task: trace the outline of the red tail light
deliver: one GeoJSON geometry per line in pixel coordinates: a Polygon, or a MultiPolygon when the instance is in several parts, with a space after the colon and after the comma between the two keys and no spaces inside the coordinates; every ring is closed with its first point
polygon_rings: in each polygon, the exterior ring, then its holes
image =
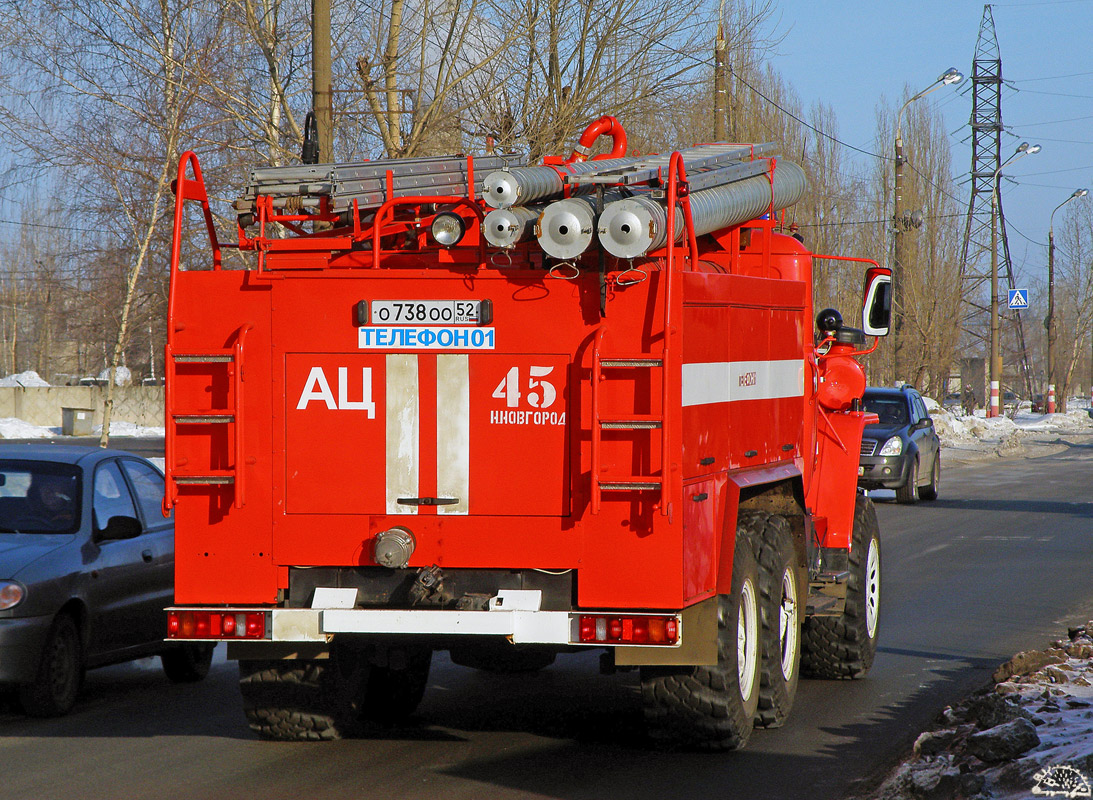
{"type": "Polygon", "coordinates": [[[213,610],[170,610],[168,614],[168,623],[167,627],[168,639],[265,639],[267,613],[263,611],[213,610]]]}
{"type": "Polygon", "coordinates": [[[679,641],[679,623],[677,617],[658,615],[582,615],[579,619],[578,634],[580,643],[661,645],[674,646],[679,641]]]}

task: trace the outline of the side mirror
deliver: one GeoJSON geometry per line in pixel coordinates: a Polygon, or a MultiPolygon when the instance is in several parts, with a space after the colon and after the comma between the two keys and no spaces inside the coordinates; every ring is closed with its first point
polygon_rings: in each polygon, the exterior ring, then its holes
{"type": "Polygon", "coordinates": [[[135,538],[143,533],[143,527],[139,520],[133,517],[118,515],[110,518],[105,528],[97,533],[95,539],[99,541],[122,540],[135,538]]]}
{"type": "Polygon", "coordinates": [[[865,334],[872,336],[887,336],[890,329],[892,290],[892,273],[890,269],[881,267],[870,267],[866,273],[863,295],[863,305],[862,328],[865,334]]]}

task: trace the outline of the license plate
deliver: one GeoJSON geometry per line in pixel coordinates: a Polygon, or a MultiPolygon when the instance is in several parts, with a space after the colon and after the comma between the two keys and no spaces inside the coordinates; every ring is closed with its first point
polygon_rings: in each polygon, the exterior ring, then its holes
{"type": "Polygon", "coordinates": [[[410,324],[421,326],[465,325],[476,325],[482,323],[482,300],[409,300],[405,301],[391,300],[375,300],[371,302],[369,323],[375,325],[410,324]]]}

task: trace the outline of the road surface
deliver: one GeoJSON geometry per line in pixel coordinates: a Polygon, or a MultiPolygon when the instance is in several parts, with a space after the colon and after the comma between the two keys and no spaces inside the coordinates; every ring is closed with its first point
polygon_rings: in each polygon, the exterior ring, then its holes
{"type": "Polygon", "coordinates": [[[253,739],[243,720],[234,667],[219,654],[211,675],[202,685],[172,686],[151,660],[89,672],[85,693],[71,716],[58,720],[28,720],[0,701],[0,762],[4,787],[11,796],[45,799],[284,798],[559,799],[723,798],[832,800],[866,792],[944,705],[981,684],[996,665],[1020,649],[1043,646],[1072,623],[1093,619],[1093,437],[1086,436],[1062,453],[1042,458],[945,468],[940,500],[910,508],[878,501],[883,541],[885,579],[880,653],[868,678],[855,682],[802,681],[791,720],[780,730],[756,732],[746,750],[734,754],[660,753],[644,746],[635,674],[599,675],[595,654],[566,657],[538,675],[496,676],[454,666],[439,654],[425,699],[410,725],[370,739],[317,744],[267,743],[253,739]]]}

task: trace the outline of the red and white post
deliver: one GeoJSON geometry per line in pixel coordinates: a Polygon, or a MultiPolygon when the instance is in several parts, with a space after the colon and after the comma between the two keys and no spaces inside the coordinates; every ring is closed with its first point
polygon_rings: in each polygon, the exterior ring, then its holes
{"type": "Polygon", "coordinates": [[[1048,388],[1046,404],[1046,409],[1047,413],[1052,414],[1056,412],[1056,405],[1055,388],[1054,384],[1049,384],[1048,388]]]}
{"type": "Polygon", "coordinates": [[[999,390],[1000,386],[998,381],[990,381],[990,399],[987,417],[997,417],[1000,415],[999,410],[1000,407],[999,402],[1000,397],[999,390]]]}

